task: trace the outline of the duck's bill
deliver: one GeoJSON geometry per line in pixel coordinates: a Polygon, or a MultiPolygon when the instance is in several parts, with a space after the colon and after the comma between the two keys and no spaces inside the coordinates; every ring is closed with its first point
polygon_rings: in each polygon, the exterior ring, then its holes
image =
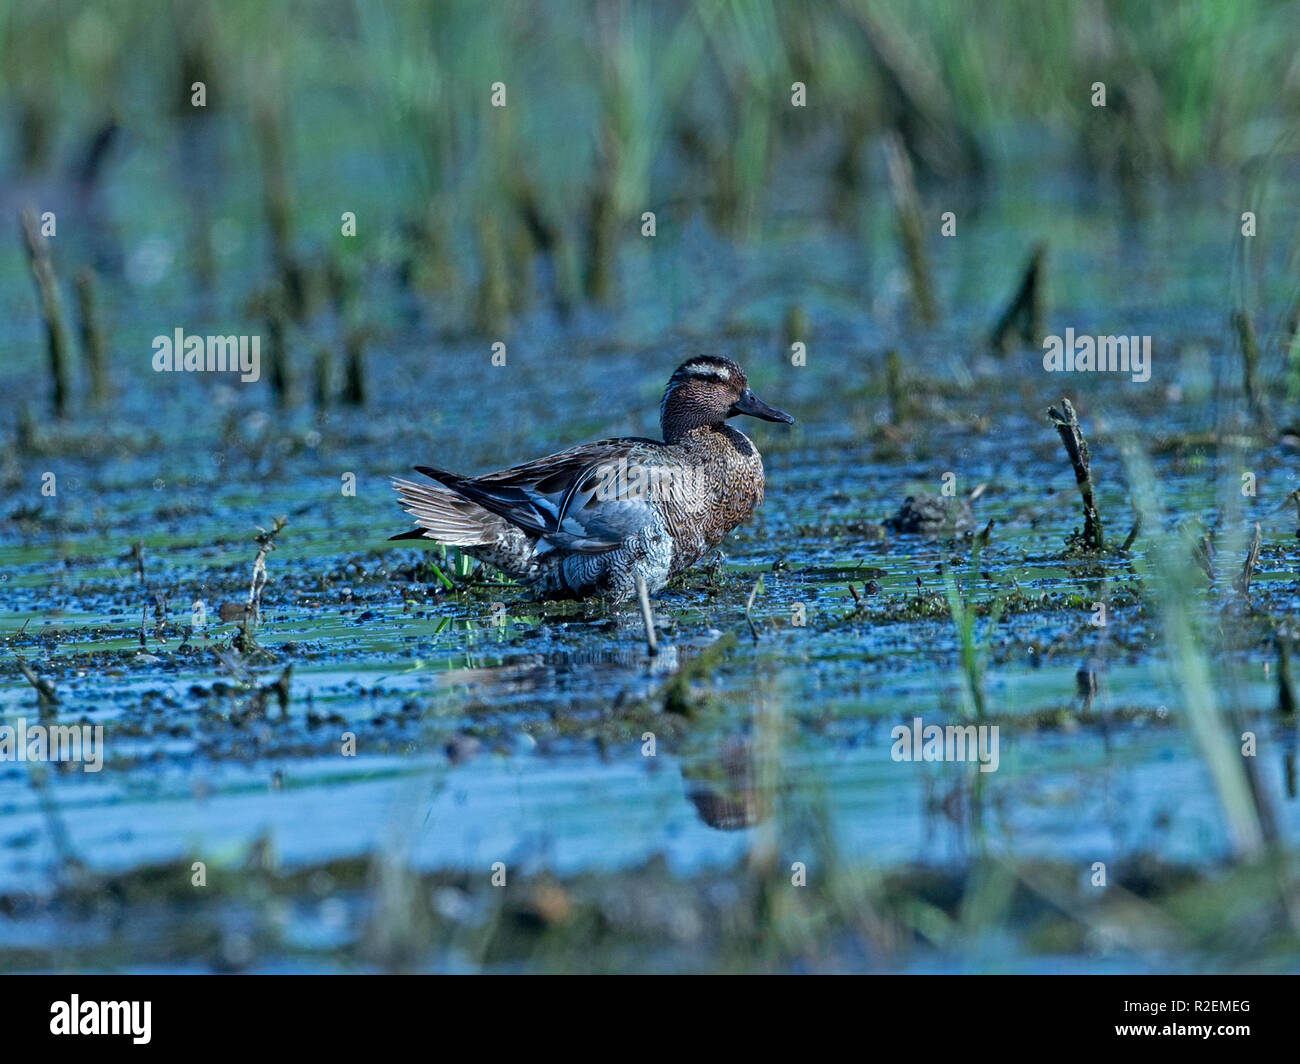
{"type": "Polygon", "coordinates": [[[756,417],[767,421],[793,425],[795,419],[790,415],[772,407],[758,399],[751,390],[747,389],[731,407],[730,415],[743,414],[756,417]]]}

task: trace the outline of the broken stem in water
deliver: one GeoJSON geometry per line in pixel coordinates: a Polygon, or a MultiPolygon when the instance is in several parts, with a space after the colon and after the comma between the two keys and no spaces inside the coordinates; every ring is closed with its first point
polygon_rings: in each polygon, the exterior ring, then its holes
{"type": "Polygon", "coordinates": [[[240,649],[246,649],[252,633],[260,621],[260,602],[262,591],[267,581],[266,558],[269,552],[275,549],[274,540],[287,524],[287,517],[281,516],[274,519],[272,527],[268,530],[259,528],[255,541],[259,546],[259,550],[255,558],[248,600],[240,628],[239,639],[240,649]]]}
{"type": "Polygon", "coordinates": [[[1025,269],[1018,289],[1000,316],[991,333],[990,343],[995,351],[1006,352],[1010,347],[1009,339],[1016,334],[1024,344],[1033,345],[1039,342],[1045,331],[1045,269],[1047,248],[1044,243],[1035,248],[1025,269]]]}
{"type": "Polygon", "coordinates": [[[763,579],[761,573],[753,587],[748,597],[745,609],[745,616],[750,628],[753,639],[755,643],[759,642],[759,631],[752,618],[752,609],[757,594],[763,586],[763,579]]]}
{"type": "Polygon", "coordinates": [[[91,399],[94,404],[102,404],[108,393],[106,373],[105,346],[103,333],[99,318],[94,271],[86,267],[78,275],[76,279],[81,344],[83,356],[90,380],[91,399]]]}
{"type": "Polygon", "coordinates": [[[1232,323],[1237,334],[1242,357],[1243,387],[1251,414],[1265,435],[1273,435],[1273,426],[1259,382],[1258,372],[1259,362],[1259,349],[1253,324],[1249,316],[1244,311],[1234,310],[1231,316],[1232,323]]]}
{"type": "Polygon", "coordinates": [[[1260,525],[1256,521],[1254,529],[1254,536],[1241,572],[1235,583],[1236,589],[1244,595],[1249,595],[1252,578],[1257,565],[1261,547],[1261,534],[1260,525]]]}
{"type": "Polygon", "coordinates": [[[26,207],[20,217],[22,232],[30,266],[37,286],[46,331],[50,373],[52,384],[52,404],[55,417],[61,418],[66,414],[69,391],[68,368],[70,341],[59,289],[46,239],[42,232],[35,207],[26,207]]]}
{"type": "Polygon", "coordinates": [[[893,191],[900,235],[909,276],[914,314],[919,322],[929,324],[937,320],[938,314],[929,262],[926,254],[922,211],[910,161],[901,137],[891,131],[884,139],[885,156],[889,178],[893,191]]]}
{"type": "Polygon", "coordinates": [[[14,657],[20,672],[37,693],[39,705],[43,708],[50,707],[58,704],[60,700],[52,683],[47,679],[38,675],[21,657],[14,657]]]}
{"type": "Polygon", "coordinates": [[[636,575],[635,580],[644,625],[648,651],[649,655],[654,656],[658,654],[657,639],[652,610],[650,605],[647,586],[643,577],[636,575]]]}
{"type": "Polygon", "coordinates": [[[1101,520],[1090,475],[1090,453],[1087,443],[1082,434],[1075,409],[1068,398],[1062,398],[1061,410],[1049,408],[1048,414],[1057,429],[1073,468],[1083,504],[1084,517],[1083,544],[1086,548],[1100,551],[1105,547],[1101,520]]]}
{"type": "Polygon", "coordinates": [[[1292,680],[1289,649],[1285,639],[1281,634],[1274,632],[1274,644],[1277,652],[1278,700],[1278,707],[1281,715],[1292,719],[1296,716],[1297,702],[1292,680]]]}

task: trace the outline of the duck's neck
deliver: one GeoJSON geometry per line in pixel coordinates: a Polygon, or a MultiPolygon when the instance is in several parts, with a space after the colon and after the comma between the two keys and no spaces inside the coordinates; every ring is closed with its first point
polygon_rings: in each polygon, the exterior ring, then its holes
{"type": "Polygon", "coordinates": [[[693,438],[719,431],[723,428],[724,422],[718,420],[716,413],[702,409],[696,404],[674,403],[671,395],[664,403],[661,413],[661,429],[665,442],[669,444],[687,443],[693,438]]]}

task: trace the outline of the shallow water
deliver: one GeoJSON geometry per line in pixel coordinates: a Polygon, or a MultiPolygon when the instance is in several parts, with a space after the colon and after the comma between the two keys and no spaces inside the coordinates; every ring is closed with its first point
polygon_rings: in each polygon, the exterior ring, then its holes
{"type": "MultiPolygon", "coordinates": [[[[781,865],[835,858],[883,873],[924,868],[960,875],[987,858],[1088,869],[1150,858],[1211,873],[1232,851],[1220,800],[1185,723],[1185,689],[1166,661],[1157,618],[1127,557],[1082,562],[1061,552],[1080,519],[1072,474],[1044,411],[1068,393],[1090,439],[1109,535],[1122,538],[1131,522],[1118,447],[1131,434],[1151,450],[1168,524],[1137,537],[1136,560],[1178,520],[1218,515],[1215,479],[1254,470],[1260,493],[1223,518],[1226,542],[1259,520],[1265,543],[1252,596],[1258,611],[1293,630],[1297,611],[1296,458],[1277,449],[1218,454],[1177,440],[1240,423],[1222,275],[1205,267],[1225,256],[1214,212],[1194,197],[1130,230],[1113,222],[1113,203],[1081,208],[1070,179],[1061,178],[986,201],[935,265],[948,318],[938,330],[911,329],[882,214],[874,252],[831,231],[768,232],[754,247],[735,248],[688,218],[662,240],[669,253],[628,255],[625,310],[560,320],[541,310],[514,326],[506,368],[492,368],[488,341],[440,336],[435,313],[372,278],[365,297],[384,327],[369,350],[369,409],[270,413],[265,387],[149,372],[149,337],[182,323],[189,332],[232,331],[223,313],[166,282],[122,290],[115,312],[114,412],[46,432],[41,449],[6,458],[11,489],[0,531],[0,637],[58,689],[57,721],[104,725],[107,761],[99,774],[0,765],[0,896],[50,899],[66,857],[104,876],[168,867],[184,882],[194,859],[225,869],[267,844],[281,870],[398,852],[415,871],[486,876],[496,860],[528,875],[621,875],[662,857],[673,876],[732,875],[758,847],[775,847],[781,865]],[[654,434],[659,390],[679,359],[705,349],[737,356],[762,397],[797,416],[797,427],[744,424],[767,464],[767,502],[717,557],[659,597],[665,654],[646,659],[638,617],[592,604],[535,603],[481,571],[449,593],[423,563],[435,555],[385,538],[407,526],[386,481],[418,461],[479,473],[601,435],[654,434]],[[979,341],[1045,221],[1051,220],[1051,329],[1154,335],[1152,381],[1044,374],[1038,350],[992,358],[979,341]],[[950,564],[979,603],[1015,585],[1023,593],[988,637],[987,707],[1001,734],[999,771],[890,759],[894,724],[963,722],[966,685],[939,564],[950,564]],[[975,577],[966,575],[971,539],[876,538],[873,527],[917,489],[937,491],[949,471],[963,494],[984,482],[976,519],[997,522],[975,577]],[[247,597],[257,526],[289,515],[269,562],[258,661],[218,660],[235,629],[217,611],[247,597]],[[898,348],[917,410],[897,431],[887,429],[883,350],[898,348]],[[792,304],[813,321],[807,368],[790,367],[780,323],[792,304]],[[687,715],[664,710],[664,690],[677,669],[704,660],[687,715]],[[270,684],[291,664],[288,705],[253,698],[248,685],[270,684]],[[58,475],[56,498],[38,494],[43,471],[58,475]],[[181,641],[201,601],[208,625],[181,641]],[[744,608],[761,574],[752,636],[744,608]],[[1110,603],[1106,628],[1092,625],[1095,601],[1110,603]],[[1080,669],[1093,673],[1096,693],[1081,695],[1080,669]],[[167,596],[159,630],[154,593],[167,596]]],[[[1223,555],[1219,587],[1198,593],[1230,649],[1215,660],[1217,696],[1259,737],[1258,779],[1284,841],[1300,836],[1294,729],[1275,716],[1274,654],[1259,625],[1224,588],[1241,562],[1223,555]]],[[[165,920],[124,946],[44,903],[13,907],[0,922],[0,962],[44,966],[75,958],[78,933],[109,944],[94,965],[189,970],[212,963],[207,952],[178,945],[165,920]]],[[[356,913],[306,907],[236,966],[280,970],[335,966],[330,950],[355,938],[356,913]]],[[[8,397],[41,395],[39,340],[26,294],[7,284],[2,390],[8,397]]],[[[902,950],[888,964],[912,969],[970,964],[1049,970],[1063,962],[1051,950],[1019,938],[1002,954],[902,950]]],[[[37,719],[34,692],[13,667],[0,676],[0,723],[37,719]]],[[[1158,956],[1090,943],[1067,963],[1099,970],[1150,968],[1158,956]]],[[[300,374],[318,336],[293,336],[300,374]]]]}

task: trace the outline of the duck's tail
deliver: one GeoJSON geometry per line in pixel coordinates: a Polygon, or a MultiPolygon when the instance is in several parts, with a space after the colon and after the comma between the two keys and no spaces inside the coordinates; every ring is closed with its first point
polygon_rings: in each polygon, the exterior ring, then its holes
{"type": "Polygon", "coordinates": [[[427,538],[446,545],[462,547],[485,546],[495,543],[503,533],[502,519],[473,502],[437,484],[424,484],[393,477],[393,484],[406,511],[412,515],[419,528],[390,537],[394,540],[427,538]]]}

